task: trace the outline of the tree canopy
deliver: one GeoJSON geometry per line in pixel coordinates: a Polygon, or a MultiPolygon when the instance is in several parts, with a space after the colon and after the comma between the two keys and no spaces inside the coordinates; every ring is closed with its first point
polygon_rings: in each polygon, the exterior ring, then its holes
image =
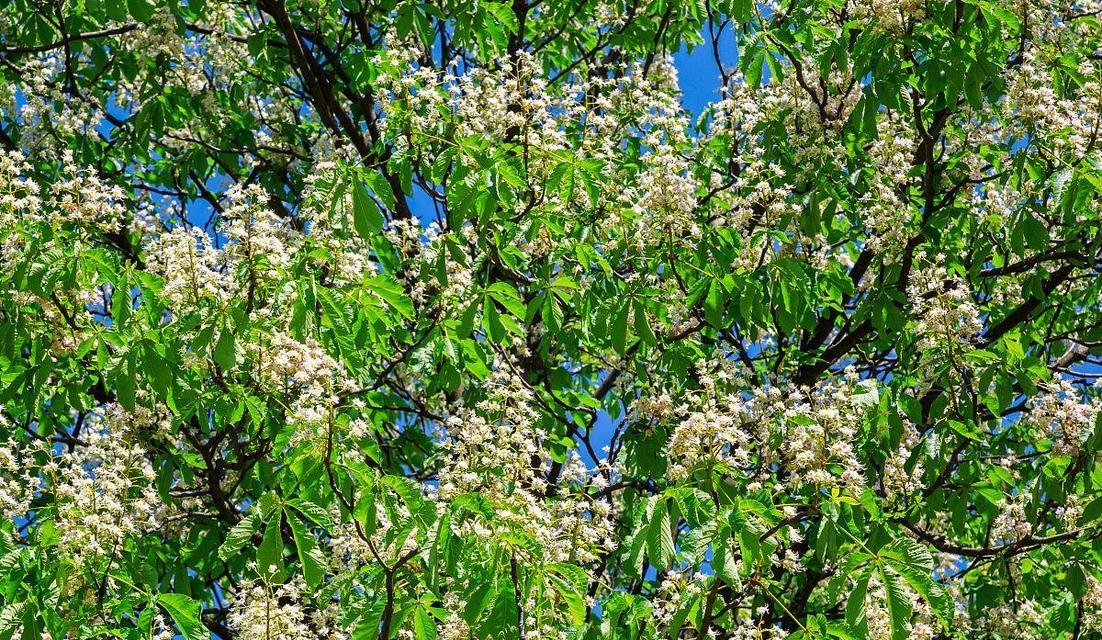
{"type": "Polygon", "coordinates": [[[5,0],[0,3],[0,270],[0,615],[0,639],[77,638],[270,640],[809,639],[1081,639],[1102,637],[1102,345],[1102,5],[1096,0],[255,0],[5,0]],[[692,82],[712,77],[711,100],[699,114],[684,108],[675,53],[694,50],[692,82]]]}

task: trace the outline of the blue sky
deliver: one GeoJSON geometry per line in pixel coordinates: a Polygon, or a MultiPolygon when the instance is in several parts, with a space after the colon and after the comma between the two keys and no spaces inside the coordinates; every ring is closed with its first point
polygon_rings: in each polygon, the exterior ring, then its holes
{"type": "MultiPolygon", "coordinates": [[[[720,77],[710,42],[706,42],[690,52],[684,49],[675,54],[674,61],[679,73],[681,86],[683,93],[683,106],[696,116],[701,114],[706,105],[719,98],[720,77]]],[[[733,37],[721,37],[719,52],[723,62],[729,67],[737,62],[737,46],[733,37]]]]}

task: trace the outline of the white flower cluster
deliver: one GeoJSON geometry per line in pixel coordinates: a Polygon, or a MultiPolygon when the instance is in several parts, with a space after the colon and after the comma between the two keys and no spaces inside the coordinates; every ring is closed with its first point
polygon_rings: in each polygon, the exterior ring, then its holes
{"type": "Polygon", "coordinates": [[[174,640],[177,634],[174,627],[169,620],[164,614],[159,613],[155,616],[152,628],[156,630],[150,640],[174,640]]]}
{"type": "MultiPolygon", "coordinates": [[[[208,78],[208,85],[215,88],[226,87],[248,76],[252,61],[250,57],[247,44],[241,36],[251,26],[249,13],[228,0],[207,0],[205,14],[206,22],[204,32],[192,28],[193,39],[185,48],[187,55],[180,66],[197,66],[208,78]]],[[[195,72],[189,70],[180,75],[184,78],[191,78],[195,72]]],[[[186,82],[186,86],[196,90],[198,83],[186,82]]]]}
{"type": "Polygon", "coordinates": [[[846,3],[851,7],[853,15],[859,18],[872,20],[876,25],[880,29],[896,35],[901,35],[904,31],[908,20],[922,21],[925,17],[925,10],[926,0],[850,0],[846,3]]]}
{"type": "MultiPolygon", "coordinates": [[[[29,228],[33,225],[41,223],[56,227],[69,226],[92,232],[119,232],[126,219],[126,194],[120,187],[108,183],[91,170],[77,166],[69,150],[60,155],[62,167],[45,192],[35,179],[30,176],[33,168],[21,152],[0,149],[0,230],[4,231],[29,228]]],[[[20,233],[4,233],[3,245],[0,249],[0,265],[9,264],[16,260],[26,244],[26,237],[20,233]]]]}
{"type": "Polygon", "coordinates": [[[540,542],[543,562],[588,562],[596,559],[596,552],[611,543],[611,509],[608,503],[587,498],[578,486],[590,479],[590,472],[576,455],[568,457],[561,472],[562,493],[553,499],[545,499],[547,484],[545,474],[550,467],[550,457],[544,449],[544,437],[536,423],[539,413],[535,410],[533,392],[505,360],[500,359],[485,384],[485,397],[473,408],[464,408],[447,420],[443,443],[448,457],[439,474],[439,500],[446,501],[467,493],[476,493],[489,500],[499,510],[493,523],[479,520],[467,522],[468,533],[491,537],[498,528],[523,530],[540,542]]]}
{"type": "Polygon", "coordinates": [[[260,185],[253,184],[243,187],[235,185],[226,192],[227,205],[221,217],[224,227],[222,231],[228,240],[224,254],[231,264],[246,264],[253,270],[261,259],[266,267],[260,274],[269,278],[275,277],[280,269],[285,269],[292,260],[297,239],[292,231],[274,212],[269,202],[270,196],[260,185]]]}
{"type": "MultiPolygon", "coordinates": [[[[210,149],[205,129],[216,129],[231,118],[240,117],[245,109],[253,116],[258,153],[273,149],[276,137],[271,134],[271,121],[288,122],[292,114],[302,118],[312,117],[291,105],[286,93],[263,94],[256,82],[249,83],[251,100],[243,102],[222,99],[236,83],[239,88],[250,72],[251,61],[246,36],[254,18],[250,12],[223,0],[209,0],[187,26],[167,7],[157,7],[149,20],[131,23],[132,29],[112,42],[115,51],[125,56],[134,56],[148,63],[134,66],[131,72],[116,79],[111,97],[114,108],[136,113],[148,104],[150,85],[189,96],[195,108],[195,119],[169,123],[155,142],[183,155],[195,148],[210,149]]],[[[67,129],[76,130],[76,124],[91,125],[103,116],[92,109],[93,102],[73,100],[64,105],[63,113],[73,122],[67,129]],[[86,114],[74,110],[86,106],[86,114]]],[[[256,161],[254,157],[243,155],[246,166],[256,161]]],[[[64,83],[55,81],[51,83],[63,88],[64,83]]]]}
{"type": "Polygon", "coordinates": [[[793,483],[807,484],[821,488],[840,487],[856,492],[864,485],[864,468],[855,450],[854,444],[867,406],[872,400],[875,381],[862,381],[855,370],[849,368],[843,375],[829,379],[816,388],[796,390],[782,405],[781,414],[785,426],[783,440],[793,483]]]}
{"type": "Polygon", "coordinates": [[[18,74],[23,81],[19,87],[22,100],[18,106],[18,119],[21,124],[21,143],[27,148],[48,149],[60,156],[68,150],[63,141],[69,135],[86,135],[99,118],[93,103],[71,95],[66,90],[67,84],[62,77],[68,67],[65,56],[61,50],[52,50],[39,55],[23,58],[18,65],[18,74]]]}
{"type": "Polygon", "coordinates": [[[1082,599],[1084,631],[1089,632],[1102,632],[1102,581],[1095,574],[1087,574],[1087,589],[1082,599]]]}
{"type": "MultiPolygon", "coordinates": [[[[671,240],[680,244],[702,236],[702,227],[696,216],[698,183],[693,173],[693,160],[681,150],[692,143],[687,134],[689,122],[680,105],[680,91],[677,70],[669,56],[664,56],[656,60],[648,74],[635,68],[626,87],[616,87],[618,92],[630,92],[634,102],[631,109],[640,115],[632,125],[642,134],[644,148],[652,150],[641,157],[643,169],[631,196],[625,193],[624,197],[638,197],[638,207],[642,215],[636,220],[636,233],[644,246],[656,246],[671,240]]],[[[616,98],[622,102],[623,95],[616,98]]]]}
{"type": "Polygon", "coordinates": [[[1080,401],[1080,392],[1067,380],[1059,380],[1053,384],[1034,400],[1032,409],[1026,417],[1028,422],[1037,426],[1052,439],[1054,453],[1058,455],[1077,456],[1082,450],[1083,441],[1091,434],[1102,406],[1102,401],[1096,398],[1087,402],[1080,401]]]}
{"type": "MultiPolygon", "coordinates": [[[[675,427],[667,448],[672,463],[668,472],[672,478],[684,478],[701,466],[723,466],[730,472],[755,462],[759,471],[774,463],[783,463],[788,473],[786,480],[795,489],[807,485],[820,488],[841,487],[856,491],[864,484],[864,469],[853,447],[867,406],[875,396],[874,381],[862,380],[853,369],[814,388],[804,387],[785,391],[775,386],[756,387],[745,393],[731,382],[739,380],[727,363],[721,363],[710,373],[704,365],[698,365],[703,391],[693,402],[696,406],[682,410],[686,417],[675,427]],[[778,450],[764,443],[784,442],[785,446],[778,450]]],[[[763,488],[754,472],[750,489],[763,488]]]]}
{"type": "Polygon", "coordinates": [[[150,267],[165,279],[162,296],[171,303],[174,311],[180,315],[197,308],[203,301],[224,302],[232,297],[236,288],[231,277],[223,270],[224,259],[222,252],[213,246],[209,235],[197,228],[179,226],[158,236],[149,242],[146,253],[150,259],[150,267]]]}
{"type": "Polygon", "coordinates": [[[884,495],[890,499],[897,500],[921,490],[923,486],[922,479],[925,469],[921,461],[916,462],[913,468],[908,472],[906,467],[914,451],[921,441],[918,431],[910,421],[905,419],[901,441],[897,449],[886,458],[881,480],[884,495]]]}
{"type": "Polygon", "coordinates": [[[666,627],[677,613],[681,609],[694,598],[699,597],[704,590],[706,576],[700,573],[693,575],[674,570],[664,575],[651,601],[653,608],[652,618],[655,624],[661,627],[666,627]]]}
{"type": "Polygon", "coordinates": [[[149,257],[151,269],[165,279],[162,295],[171,303],[173,311],[182,315],[206,302],[222,304],[247,289],[255,292],[256,287],[269,281],[294,261],[302,240],[271,208],[269,195],[262,188],[252,185],[231,187],[226,193],[227,205],[220,219],[225,225],[221,230],[227,241],[224,247],[218,248],[209,234],[195,226],[184,224],[145,239],[144,254],[149,257]]]}
{"type": "Polygon", "coordinates": [[[466,604],[455,591],[449,591],[444,595],[443,606],[447,614],[439,631],[439,640],[468,640],[472,637],[470,627],[463,618],[462,613],[465,608],[466,604]]]}
{"type": "Polygon", "coordinates": [[[37,219],[41,205],[39,185],[31,178],[27,177],[31,167],[22,152],[0,149],[0,226],[7,228],[13,227],[20,218],[37,219]]]}
{"type": "Polygon", "coordinates": [[[945,256],[939,254],[930,259],[924,251],[918,251],[915,257],[915,267],[911,273],[907,288],[908,296],[914,305],[913,314],[918,319],[914,331],[918,337],[917,348],[923,351],[947,347],[952,349],[968,345],[981,330],[983,326],[969,286],[962,278],[949,272],[945,266],[945,256]]]}
{"type": "Polygon", "coordinates": [[[731,372],[725,367],[721,367],[714,375],[704,370],[705,366],[700,364],[702,388],[694,407],[674,429],[667,446],[672,463],[667,472],[671,480],[678,480],[686,477],[698,468],[728,468],[733,470],[750,464],[750,448],[755,444],[754,439],[747,427],[755,419],[741,394],[728,392],[724,387],[732,380],[731,372]]]}
{"type": "Polygon", "coordinates": [[[1052,147],[1054,153],[1081,157],[1089,151],[1095,143],[1096,134],[1102,122],[1102,84],[1098,82],[1099,72],[1089,61],[1084,61],[1079,71],[1087,79],[1074,96],[1062,96],[1057,94],[1047,68],[1037,60],[1035,53],[1031,50],[1026,52],[1021,64],[1011,68],[1007,73],[1006,103],[1018,116],[1023,135],[1040,136],[1042,142],[1052,147]]]}
{"type": "Polygon", "coordinates": [[[529,52],[521,51],[510,57],[500,57],[485,67],[473,67],[458,76],[454,69],[442,73],[419,64],[423,53],[416,44],[401,39],[391,33],[386,36],[386,54],[384,63],[391,73],[379,76],[379,103],[384,116],[383,125],[395,134],[395,141],[401,145],[420,144],[424,136],[437,137],[448,127],[456,138],[482,137],[495,140],[522,139],[541,151],[564,147],[564,137],[556,121],[560,104],[548,89],[548,81],[537,61],[529,52]]]}
{"type": "MultiPolygon", "coordinates": [[[[311,253],[317,264],[327,270],[334,285],[341,286],[361,281],[364,277],[376,275],[377,267],[371,256],[371,248],[367,243],[360,241],[359,236],[351,230],[352,193],[346,189],[339,199],[336,186],[342,178],[338,164],[328,160],[317,163],[306,181],[306,188],[301,211],[303,218],[309,222],[310,243],[326,251],[311,253]]],[[[401,221],[416,225],[417,221],[401,221]]]]}
{"type": "MultiPolygon", "coordinates": [[[[797,224],[806,199],[794,193],[792,186],[824,171],[843,171],[846,150],[840,133],[861,96],[860,84],[847,69],[833,68],[821,76],[816,65],[804,65],[804,84],[794,72],[759,86],[748,85],[743,77],[737,75],[726,88],[724,98],[713,105],[713,118],[699,149],[707,149],[706,141],[720,139],[737,150],[738,171],[727,178],[728,167],[713,167],[710,185],[718,200],[727,204],[724,212],[715,215],[715,223],[737,229],[747,243],[734,267],[749,270],[779,251],[788,250],[790,246],[776,247],[768,234],[754,233],[764,229],[777,229],[780,221],[787,220],[793,235],[802,235],[797,224]],[[786,170],[779,164],[766,161],[770,137],[765,131],[772,126],[783,126],[794,154],[794,168],[786,170]]],[[[820,234],[812,234],[807,244],[817,243],[823,248],[813,251],[810,246],[800,249],[812,263],[824,263],[829,259],[845,259],[844,254],[833,250],[820,234]]],[[[879,225],[883,214],[872,220],[879,225]]]]}
{"type": "Polygon", "coordinates": [[[638,397],[633,402],[630,408],[631,416],[636,419],[652,421],[658,423],[664,422],[676,415],[678,408],[669,391],[661,391],[638,397]]]}
{"type": "MultiPolygon", "coordinates": [[[[702,224],[696,220],[698,186],[690,156],[680,151],[695,144],[688,135],[689,119],[680,105],[676,68],[668,57],[657,58],[647,71],[635,63],[624,65],[609,79],[602,72],[564,80],[557,89],[549,86],[546,75],[529,53],[521,52],[483,67],[475,67],[458,76],[454,71],[439,72],[419,66],[423,51],[389,35],[386,65],[392,72],[381,79],[385,89],[380,99],[385,124],[395,133],[396,142],[428,156],[441,151],[444,137],[524,141],[528,188],[541,196],[542,206],[570,212],[570,205],[560,193],[542,193],[553,170],[577,158],[618,159],[625,139],[642,141],[641,170],[610,167],[610,174],[591,178],[616,182],[616,188],[593,194],[577,185],[570,197],[585,209],[606,207],[622,216],[631,237],[615,239],[642,247],[653,246],[672,239],[681,242],[701,234],[702,224]]],[[[553,250],[556,236],[541,228],[530,228],[524,241],[537,256],[553,250]]],[[[456,161],[468,164],[472,160],[461,153],[456,161]]]]}
{"type": "Polygon", "coordinates": [[[73,224],[95,228],[105,231],[120,231],[125,213],[125,194],[120,187],[108,184],[91,172],[80,168],[74,164],[70,153],[66,152],[64,159],[63,175],[50,184],[51,197],[47,204],[51,223],[55,225],[73,224]]]}
{"type": "Polygon", "coordinates": [[[913,211],[905,198],[915,145],[909,127],[899,118],[884,117],[878,121],[878,137],[870,146],[868,153],[871,173],[870,192],[861,198],[861,214],[869,233],[866,245],[871,251],[888,252],[900,250],[907,240],[913,211]]]}
{"type": "Polygon", "coordinates": [[[887,594],[883,583],[877,574],[873,573],[869,580],[865,596],[865,612],[870,640],[889,640],[893,637],[890,616],[888,611],[887,594]]]}
{"type": "Polygon", "coordinates": [[[266,347],[261,348],[257,356],[257,377],[265,384],[280,391],[290,398],[288,420],[299,427],[296,432],[294,442],[302,442],[320,434],[332,418],[332,414],[338,402],[337,392],[340,385],[344,383],[343,369],[339,363],[327,353],[321,345],[310,338],[303,344],[287,334],[276,331],[266,347]]]}
{"type": "Polygon", "coordinates": [[[449,461],[440,474],[440,498],[447,499],[467,492],[481,491],[492,497],[504,498],[516,486],[529,488],[534,491],[544,490],[541,468],[534,468],[534,461],[542,461],[542,436],[534,426],[539,414],[531,406],[532,392],[503,362],[499,362],[485,384],[486,397],[473,409],[462,409],[447,420],[447,446],[451,455],[449,461]]]}
{"type": "Polygon", "coordinates": [[[1028,518],[1026,512],[1027,502],[1025,497],[1020,494],[1015,495],[1001,500],[999,505],[1002,510],[993,522],[991,534],[993,539],[1005,545],[1015,544],[1031,536],[1033,532],[1033,525],[1028,518]]]}
{"type": "Polygon", "coordinates": [[[301,603],[302,598],[307,589],[301,576],[296,576],[285,584],[273,585],[262,582],[243,582],[235,591],[227,621],[229,626],[241,640],[312,640],[319,637],[308,623],[310,618],[301,603]]]}
{"type": "Polygon", "coordinates": [[[1047,640],[1051,637],[1046,631],[1046,621],[1040,605],[1034,599],[1027,599],[1016,603],[1002,603],[988,610],[984,616],[973,620],[973,631],[982,638],[985,631],[987,636],[1002,640],[1047,640]]]}
{"type": "Polygon", "coordinates": [[[694,218],[697,202],[696,195],[697,185],[692,175],[690,162],[666,144],[642,158],[645,168],[639,180],[639,187],[642,192],[640,204],[644,214],[639,221],[640,228],[648,231],[655,236],[648,244],[656,244],[666,238],[678,240],[701,237],[701,226],[694,218]]]}
{"type": "Polygon", "coordinates": [[[9,521],[27,516],[32,501],[41,484],[33,458],[37,450],[42,449],[39,453],[47,453],[42,445],[37,443],[24,443],[17,439],[16,434],[19,429],[5,418],[0,423],[4,432],[8,434],[7,439],[0,443],[0,516],[9,521]]]}
{"type": "MultiPolygon", "coordinates": [[[[868,639],[873,640],[890,640],[895,637],[888,608],[889,606],[887,590],[878,572],[873,572],[869,579],[865,599],[865,611],[868,628],[868,639]]],[[[896,576],[895,583],[909,603],[913,614],[912,619],[905,622],[908,632],[907,637],[913,640],[932,640],[938,633],[940,626],[936,622],[933,613],[923,598],[896,576]]]]}
{"type": "Polygon", "coordinates": [[[136,432],[150,426],[132,422],[136,416],[115,405],[108,405],[101,416],[89,416],[80,435],[80,444],[72,451],[64,450],[44,467],[45,480],[53,489],[58,507],[57,519],[61,540],[60,549],[78,565],[87,565],[121,551],[127,538],[157,529],[161,521],[164,503],[155,489],[156,474],[142,445],[137,441],[136,432]]]}
{"type": "Polygon", "coordinates": [[[789,637],[789,632],[779,625],[769,623],[768,618],[769,614],[768,607],[760,606],[755,619],[747,618],[739,620],[736,626],[723,636],[732,640],[782,640],[789,637]]]}
{"type": "Polygon", "coordinates": [[[1056,508],[1056,518],[1061,523],[1065,530],[1073,530],[1077,525],[1084,512],[1084,508],[1080,496],[1076,494],[1071,494],[1066,497],[1063,505],[1056,508]]]}
{"type": "Polygon", "coordinates": [[[495,70],[477,68],[455,80],[451,90],[458,121],[457,136],[484,136],[496,140],[508,139],[510,132],[534,132],[538,139],[543,138],[538,132],[554,122],[550,110],[554,102],[547,89],[547,79],[535,58],[528,51],[519,51],[511,58],[501,58],[494,63],[495,70]]]}
{"type": "MultiPolygon", "coordinates": [[[[402,248],[403,255],[418,255],[415,264],[428,265],[444,264],[444,278],[420,278],[408,288],[415,303],[424,304],[435,296],[447,310],[457,311],[469,304],[474,277],[484,258],[477,248],[479,243],[474,225],[465,226],[459,234],[443,233],[435,221],[422,230],[414,220],[403,224],[394,225],[394,233],[388,236],[396,240],[396,245],[402,248]],[[414,250],[414,243],[420,246],[414,250]]],[[[420,270],[410,269],[411,276],[420,270]]]]}
{"type": "MultiPolygon", "coordinates": [[[[179,27],[174,13],[165,8],[156,10],[149,22],[138,22],[135,29],[121,42],[123,48],[151,59],[160,59],[171,62],[168,73],[159,77],[159,81],[167,86],[184,88],[188,93],[196,94],[204,90],[208,85],[204,66],[205,58],[201,50],[196,50],[195,42],[185,37],[179,27]]],[[[127,92],[136,95],[141,92],[127,92]]]]}

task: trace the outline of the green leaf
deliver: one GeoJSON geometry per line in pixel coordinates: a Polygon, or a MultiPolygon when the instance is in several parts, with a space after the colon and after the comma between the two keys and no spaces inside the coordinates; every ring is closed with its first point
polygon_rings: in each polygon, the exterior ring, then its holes
{"type": "Polygon", "coordinates": [[[714,327],[722,327],[727,295],[721,283],[717,280],[713,279],[709,284],[707,293],[704,299],[704,311],[706,320],[714,327]]]}
{"type": "Polygon", "coordinates": [[[369,289],[378,295],[392,308],[408,319],[412,319],[414,314],[413,302],[407,297],[401,285],[389,278],[380,276],[369,279],[365,284],[369,289]]]}
{"type": "Polygon", "coordinates": [[[127,21],[129,16],[126,5],[125,0],[104,0],[104,9],[105,13],[110,19],[122,22],[127,21]]]}
{"type": "Polygon", "coordinates": [[[519,637],[518,623],[519,617],[513,586],[511,585],[506,571],[498,581],[498,586],[492,607],[489,613],[478,628],[477,633],[472,636],[489,640],[510,640],[519,637]]]}
{"type": "Polygon", "coordinates": [[[1023,235],[1029,247],[1035,250],[1040,251],[1047,247],[1049,238],[1049,233],[1048,229],[1042,222],[1038,220],[1029,212],[1024,212],[1020,222],[1023,235]]]}
{"type": "Polygon", "coordinates": [[[163,397],[171,389],[173,382],[173,373],[165,359],[158,353],[151,342],[146,342],[144,352],[144,363],[148,372],[154,387],[154,391],[163,397]]]}
{"type": "Polygon", "coordinates": [[[333,531],[333,522],[328,512],[321,507],[310,501],[300,498],[291,498],[286,501],[287,505],[293,508],[318,526],[327,531],[333,531]]]}
{"type": "Polygon", "coordinates": [[[384,599],[378,598],[360,614],[353,631],[352,640],[382,640],[379,634],[379,627],[384,609],[384,599]]]}
{"type": "Polygon", "coordinates": [[[965,94],[970,106],[977,110],[983,108],[983,98],[982,87],[984,79],[981,65],[977,64],[972,64],[968,69],[968,71],[965,82],[965,94]]]}
{"type": "Polygon", "coordinates": [[[418,605],[415,610],[413,622],[414,632],[414,636],[416,640],[435,640],[437,637],[437,627],[435,621],[430,613],[425,606],[418,605]]]}
{"type": "Polygon", "coordinates": [[[130,15],[140,22],[147,23],[151,21],[155,13],[155,7],[152,0],[126,0],[127,7],[130,15]]]}
{"type": "Polygon", "coordinates": [[[655,502],[648,526],[646,542],[648,556],[652,565],[659,569],[663,569],[669,566],[675,555],[675,543],[672,536],[670,514],[665,500],[660,499],[655,502]]]}
{"type": "Polygon", "coordinates": [[[487,293],[496,300],[514,316],[521,318],[525,317],[525,308],[516,289],[507,283],[499,281],[494,283],[487,289],[487,293]]]}
{"type": "Polygon", "coordinates": [[[766,50],[759,48],[755,52],[745,70],[744,75],[747,84],[752,87],[756,87],[760,85],[762,80],[764,63],[765,63],[765,56],[769,55],[766,50]]]}
{"type": "Polygon", "coordinates": [[[296,519],[288,518],[291,527],[299,560],[303,571],[303,575],[308,586],[314,588],[321,582],[325,574],[326,560],[317,546],[316,541],[301,522],[296,519]]]}
{"type": "Polygon", "coordinates": [[[904,579],[911,588],[925,599],[944,626],[950,627],[954,618],[955,608],[952,598],[942,586],[933,579],[934,562],[930,552],[924,545],[908,538],[900,537],[881,550],[878,555],[882,560],[904,579]]]}
{"type": "Polygon", "coordinates": [[[909,623],[912,611],[910,601],[906,594],[904,585],[899,575],[881,565],[879,572],[884,585],[887,599],[886,605],[892,629],[892,640],[904,640],[908,635],[909,623]]]}
{"type": "Polygon", "coordinates": [[[248,543],[252,536],[259,527],[260,521],[258,514],[254,512],[247,515],[232,528],[227,535],[225,541],[219,551],[219,556],[223,561],[227,560],[235,555],[248,543]]]}
{"type": "Polygon", "coordinates": [[[846,622],[853,628],[864,628],[867,622],[865,606],[865,602],[868,589],[868,585],[872,572],[872,565],[865,568],[858,577],[855,585],[848,596],[845,610],[846,616],[846,622]]]}
{"type": "Polygon", "coordinates": [[[495,304],[489,295],[485,295],[483,302],[483,311],[482,326],[490,340],[499,344],[504,341],[506,334],[506,330],[495,304]]]}
{"type": "Polygon", "coordinates": [[[210,635],[201,622],[201,606],[199,602],[185,595],[177,593],[162,593],[157,596],[157,601],[171,617],[177,628],[186,640],[206,640],[210,635]]]}
{"type": "Polygon", "coordinates": [[[875,406],[879,401],[878,384],[877,380],[869,378],[859,381],[856,386],[855,392],[851,397],[855,406],[864,407],[875,406]]]}
{"type": "Polygon", "coordinates": [[[640,301],[636,301],[633,305],[634,317],[634,328],[636,333],[645,344],[653,346],[658,344],[658,339],[649,325],[645,307],[640,301]]]}
{"type": "Polygon", "coordinates": [[[396,204],[396,197],[390,184],[382,174],[374,171],[367,171],[364,175],[364,179],[374,194],[381,200],[388,210],[394,211],[396,204]]]}
{"type": "Polygon", "coordinates": [[[234,338],[231,331],[227,328],[223,328],[219,335],[213,354],[214,360],[223,371],[229,371],[236,365],[236,351],[234,338]]]}
{"type": "MultiPolygon", "coordinates": [[[[493,24],[499,24],[511,33],[515,33],[519,30],[517,18],[509,4],[499,2],[483,0],[479,2],[480,7],[492,14],[493,20],[493,24]]],[[[487,26],[486,22],[483,26],[487,26]]]]}
{"type": "Polygon", "coordinates": [[[266,492],[258,499],[256,504],[258,516],[262,519],[266,521],[270,519],[275,515],[279,513],[281,503],[280,498],[275,492],[266,492]]]}
{"type": "Polygon", "coordinates": [[[6,604],[0,612],[0,638],[10,638],[12,633],[20,626],[20,618],[26,605],[22,602],[13,602],[6,604]]]}
{"type": "Polygon", "coordinates": [[[383,229],[384,219],[378,207],[368,194],[362,182],[358,180],[353,180],[353,223],[358,234],[365,240],[369,240],[383,229]]]}
{"type": "Polygon", "coordinates": [[[714,552],[712,567],[716,575],[730,586],[736,593],[742,589],[742,583],[739,571],[735,549],[735,545],[730,528],[726,525],[722,525],[718,530],[715,538],[712,543],[714,552]]]}
{"type": "Polygon", "coordinates": [[[277,573],[283,568],[283,544],[280,529],[281,517],[277,511],[276,517],[271,518],[267,524],[261,545],[257,549],[256,558],[259,572],[270,575],[277,573]]]}
{"type": "Polygon", "coordinates": [[[587,608],[584,601],[584,595],[577,589],[569,583],[555,575],[550,576],[553,585],[567,606],[572,622],[575,626],[581,626],[585,622],[587,615],[587,608]]]}
{"type": "Polygon", "coordinates": [[[969,439],[977,441],[983,441],[983,433],[972,424],[966,424],[957,420],[950,419],[946,421],[952,430],[969,439]]]}
{"type": "Polygon", "coordinates": [[[616,352],[621,355],[625,355],[627,348],[629,308],[630,304],[626,303],[618,309],[613,319],[612,326],[610,327],[612,344],[616,352]]]}
{"type": "Polygon", "coordinates": [[[1077,522],[1078,526],[1083,526],[1102,517],[1102,495],[1089,503],[1084,507],[1083,512],[1077,522]]]}
{"type": "Polygon", "coordinates": [[[136,360],[133,352],[129,352],[120,362],[120,366],[116,374],[115,383],[117,399],[127,410],[131,411],[135,410],[137,384],[136,375],[136,360]]]}

